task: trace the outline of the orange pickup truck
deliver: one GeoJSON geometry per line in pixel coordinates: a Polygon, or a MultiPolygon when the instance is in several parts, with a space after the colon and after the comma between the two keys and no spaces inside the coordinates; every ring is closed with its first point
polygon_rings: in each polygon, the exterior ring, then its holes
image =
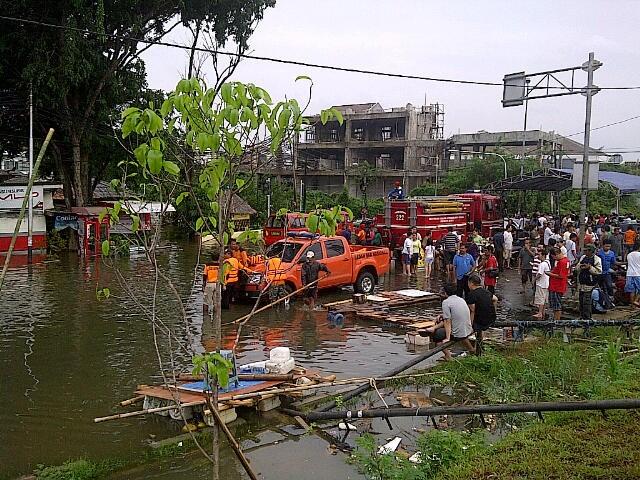
{"type": "MultiPolygon", "coordinates": [[[[389,272],[390,258],[389,248],[383,247],[349,245],[344,237],[338,236],[326,237],[302,238],[294,237],[279,241],[270,246],[267,252],[268,257],[279,256],[282,260],[281,268],[284,273],[285,287],[288,291],[294,291],[302,287],[301,274],[301,263],[305,261],[307,250],[313,251],[317,260],[327,266],[331,274],[325,277],[321,272],[318,288],[325,289],[353,285],[355,292],[368,294],[372,293],[380,277],[389,272]]],[[[267,282],[264,276],[265,265],[253,267],[253,272],[248,274],[248,280],[238,288],[248,297],[253,298],[258,296],[260,291],[265,288],[267,282]]]]}

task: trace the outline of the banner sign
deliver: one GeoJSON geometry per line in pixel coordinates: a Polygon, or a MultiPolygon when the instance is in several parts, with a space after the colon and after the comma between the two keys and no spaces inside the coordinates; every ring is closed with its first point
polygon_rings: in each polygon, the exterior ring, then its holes
{"type": "MultiPolygon", "coordinates": [[[[0,185],[0,210],[20,210],[28,186],[4,186],[0,185]]],[[[43,186],[33,186],[31,192],[33,209],[37,209],[44,210],[43,193],[43,186]]]]}
{"type": "Polygon", "coordinates": [[[57,230],[62,230],[66,228],[70,228],[76,231],[79,231],[78,217],[74,215],[63,214],[59,215],[56,215],[55,218],[54,228],[57,230]]]}

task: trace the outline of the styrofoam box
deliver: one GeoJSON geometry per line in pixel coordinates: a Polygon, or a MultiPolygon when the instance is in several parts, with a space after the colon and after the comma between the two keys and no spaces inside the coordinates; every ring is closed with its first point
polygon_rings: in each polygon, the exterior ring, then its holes
{"type": "Polygon", "coordinates": [[[287,374],[295,367],[295,363],[294,358],[290,358],[284,362],[278,362],[266,361],[266,367],[269,373],[276,374],[287,374]]]}
{"type": "Polygon", "coordinates": [[[270,350],[270,361],[277,363],[283,363],[287,361],[291,358],[290,349],[287,347],[276,347],[270,350]]]}

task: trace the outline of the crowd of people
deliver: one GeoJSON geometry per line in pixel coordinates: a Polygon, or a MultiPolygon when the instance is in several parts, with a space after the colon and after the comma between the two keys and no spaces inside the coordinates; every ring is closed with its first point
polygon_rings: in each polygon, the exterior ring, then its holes
{"type": "Polygon", "coordinates": [[[537,213],[529,216],[516,216],[505,221],[505,225],[486,238],[480,234],[480,227],[467,236],[450,228],[436,243],[430,235],[421,238],[414,227],[409,231],[404,242],[402,252],[403,275],[415,275],[418,263],[423,261],[425,275],[429,281],[437,270],[446,274],[447,282],[456,285],[456,295],[463,299],[469,295],[469,276],[477,273],[487,291],[494,294],[499,280],[506,270],[518,269],[523,294],[532,296],[530,305],[535,307],[534,318],[543,319],[549,314],[559,320],[568,296],[577,295],[581,319],[590,319],[593,312],[604,312],[619,303],[640,305],[640,225],[633,216],[599,215],[586,217],[584,224],[585,232],[583,243],[579,239],[580,223],[575,215],[569,214],[561,217],[537,213]]]}

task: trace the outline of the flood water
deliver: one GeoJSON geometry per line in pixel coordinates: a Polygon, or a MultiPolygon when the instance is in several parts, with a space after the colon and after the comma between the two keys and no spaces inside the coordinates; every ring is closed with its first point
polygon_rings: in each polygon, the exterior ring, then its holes
{"type": "MultiPolygon", "coordinates": [[[[120,259],[112,266],[91,260],[87,262],[72,255],[25,268],[11,269],[0,297],[0,477],[11,478],[32,471],[37,464],[55,465],[77,458],[135,457],[147,449],[150,438],[160,440],[180,433],[178,424],[153,415],[94,424],[93,418],[123,411],[114,407],[119,401],[131,397],[137,385],[161,382],[159,360],[168,372],[172,363],[186,371],[190,364],[190,355],[178,346],[178,341],[195,352],[213,348],[211,325],[203,321],[200,282],[195,285],[193,268],[198,254],[196,245],[181,241],[161,254],[160,263],[188,308],[186,325],[172,292],[160,286],[156,308],[160,319],[177,335],[172,343],[157,329],[158,356],[149,316],[155,273],[145,259],[120,259]],[[108,300],[97,301],[96,289],[108,286],[112,294],[108,300]],[[129,285],[129,293],[122,285],[129,285]]],[[[380,374],[414,356],[400,334],[371,324],[347,321],[341,327],[330,325],[322,312],[306,312],[297,304],[286,310],[271,310],[259,315],[243,329],[238,351],[239,363],[265,359],[274,346],[289,346],[297,364],[345,377],[380,374]]],[[[267,478],[360,478],[354,467],[346,463],[343,456],[326,453],[326,443],[314,436],[289,435],[277,414],[270,414],[236,427],[255,469],[267,478]]],[[[113,478],[204,478],[209,476],[197,452],[160,462],[113,478]]],[[[422,276],[411,281],[393,273],[386,277],[382,288],[425,287],[422,276]]],[[[229,449],[224,449],[223,479],[244,478],[242,471],[229,449]]],[[[223,314],[223,324],[248,312],[249,305],[235,305],[223,314]]],[[[353,293],[347,290],[321,296],[321,302],[348,297],[353,293]]],[[[236,330],[229,326],[224,331],[225,346],[232,344],[236,330]]]]}

